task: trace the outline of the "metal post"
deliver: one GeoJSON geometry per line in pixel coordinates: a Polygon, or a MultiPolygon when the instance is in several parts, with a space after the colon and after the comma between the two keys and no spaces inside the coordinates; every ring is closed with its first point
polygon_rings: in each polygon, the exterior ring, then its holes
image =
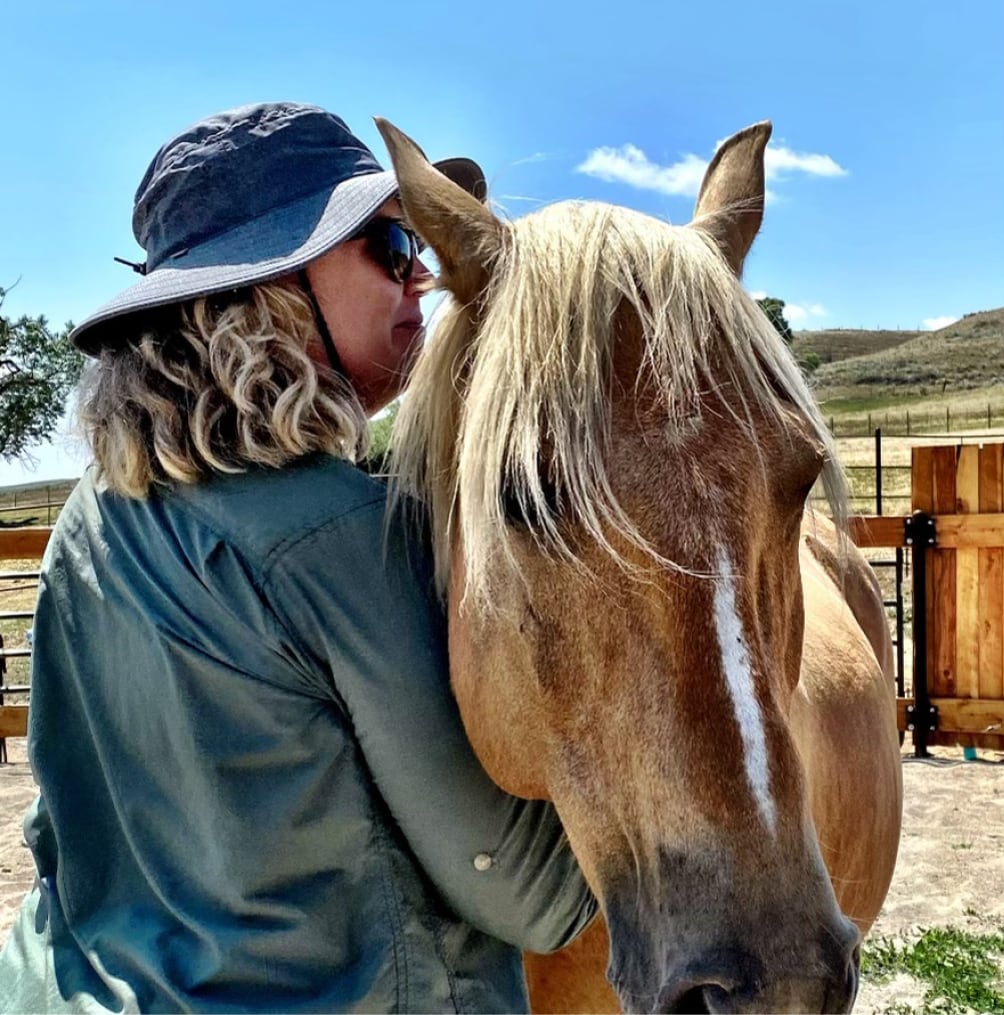
{"type": "Polygon", "coordinates": [[[916,757],[928,757],[927,738],[929,732],[937,729],[938,721],[937,708],[931,705],[929,690],[927,664],[927,613],[926,588],[927,550],[937,544],[934,519],[926,513],[918,511],[904,520],[907,546],[912,547],[913,565],[913,581],[914,705],[907,708],[907,730],[912,732],[916,757]]]}
{"type": "Polygon", "coordinates": [[[903,605],[904,553],[902,548],[896,548],[895,553],[895,583],[896,613],[896,679],[897,697],[901,698],[905,697],[905,653],[904,640],[903,605]]]}
{"type": "Polygon", "coordinates": [[[876,514],[881,516],[883,512],[882,497],[882,432],[881,428],[876,428],[874,432],[875,448],[875,473],[876,495],[876,514]]]}

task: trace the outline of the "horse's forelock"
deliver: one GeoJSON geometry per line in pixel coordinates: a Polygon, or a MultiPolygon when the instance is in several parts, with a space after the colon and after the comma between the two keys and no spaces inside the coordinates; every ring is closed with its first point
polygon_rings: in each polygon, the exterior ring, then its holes
{"type": "MultiPolygon", "coordinates": [[[[656,553],[620,508],[609,487],[604,452],[610,421],[609,376],[614,353],[614,318],[624,303],[638,316],[644,337],[644,369],[664,403],[670,428],[700,412],[699,391],[726,382],[755,400],[764,411],[779,416],[793,404],[827,453],[823,481],[834,515],[842,518],[847,495],[832,440],[791,352],[700,230],[673,226],[621,207],[565,201],[515,222],[496,266],[476,331],[467,308],[447,306],[417,366],[396,425],[394,448],[399,484],[430,506],[440,589],[446,588],[454,527],[461,526],[467,589],[483,608],[491,602],[491,577],[500,562],[515,570],[514,538],[503,505],[514,497],[539,524],[532,532],[542,549],[576,563],[576,558],[552,516],[540,466],[540,448],[548,448],[550,473],[561,488],[563,508],[624,567],[631,567],[609,541],[612,532],[643,550],[656,565],[678,567],[656,553]]],[[[735,416],[753,427],[749,405],[734,405],[735,416]]]]}

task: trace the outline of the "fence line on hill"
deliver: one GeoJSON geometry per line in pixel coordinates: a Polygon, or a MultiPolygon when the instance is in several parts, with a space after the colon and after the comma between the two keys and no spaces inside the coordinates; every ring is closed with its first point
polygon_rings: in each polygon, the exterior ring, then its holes
{"type": "Polygon", "coordinates": [[[947,405],[942,409],[905,410],[898,412],[887,410],[864,411],[852,415],[845,413],[841,418],[831,414],[825,417],[829,428],[835,437],[861,437],[869,435],[880,428],[889,436],[901,437],[924,436],[946,436],[955,437],[981,427],[991,430],[995,427],[1004,427],[1004,407],[987,403],[984,408],[960,409],[947,405]]]}

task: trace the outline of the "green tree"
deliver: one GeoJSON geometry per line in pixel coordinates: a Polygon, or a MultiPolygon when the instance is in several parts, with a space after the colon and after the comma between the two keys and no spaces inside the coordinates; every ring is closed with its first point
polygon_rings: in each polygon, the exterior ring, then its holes
{"type": "Polygon", "coordinates": [[[759,305],[785,342],[790,345],[794,337],[789,324],[784,314],[785,301],[771,297],[766,297],[757,301],[759,305]]]}
{"type": "MultiPolygon", "coordinates": [[[[9,319],[0,312],[0,456],[7,461],[26,457],[31,447],[51,438],[65,410],[69,394],[79,378],[84,358],[69,342],[70,324],[61,331],[53,331],[44,317],[9,319]]],[[[8,291],[0,286],[0,311],[8,291]]]]}
{"type": "Polygon", "coordinates": [[[370,470],[374,472],[381,472],[386,468],[390,447],[392,429],[400,404],[399,400],[394,400],[380,416],[370,421],[370,442],[367,457],[370,470]]]}

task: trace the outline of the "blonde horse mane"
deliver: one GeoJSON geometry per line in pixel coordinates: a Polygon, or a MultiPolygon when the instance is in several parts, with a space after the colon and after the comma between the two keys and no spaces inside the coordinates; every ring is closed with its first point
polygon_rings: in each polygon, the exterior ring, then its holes
{"type": "MultiPolygon", "coordinates": [[[[491,605],[490,576],[500,563],[515,571],[514,533],[505,516],[506,499],[535,521],[530,532],[542,550],[579,564],[562,528],[571,517],[623,567],[637,569],[611,543],[613,533],[639,549],[658,567],[680,567],[658,555],[617,503],[608,481],[605,450],[611,415],[610,396],[615,313],[625,302],[639,317],[644,337],[643,381],[652,385],[665,405],[668,431],[685,435],[685,425],[701,413],[701,392],[728,382],[776,416],[793,407],[803,416],[825,453],[824,486],[835,518],[842,519],[847,492],[830,435],[797,364],[782,339],[721,258],[709,236],[696,228],[674,226],[627,209],[594,202],[563,202],[511,223],[495,264],[476,333],[469,309],[449,300],[432,339],[420,357],[394,427],[393,454],[397,488],[425,503],[430,511],[439,588],[447,585],[451,545],[458,528],[463,547],[467,591],[483,609],[491,605]],[[539,465],[545,447],[562,514],[555,518],[539,465]]],[[[736,418],[753,427],[748,403],[733,407],[736,418]]]]}

